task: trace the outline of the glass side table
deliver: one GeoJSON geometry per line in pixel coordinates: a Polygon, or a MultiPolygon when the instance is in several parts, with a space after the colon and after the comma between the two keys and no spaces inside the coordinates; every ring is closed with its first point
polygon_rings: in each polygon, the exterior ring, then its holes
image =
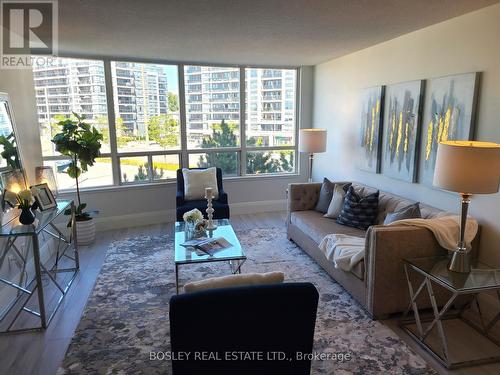
{"type": "MultiPolygon", "coordinates": [[[[469,274],[463,274],[452,272],[447,269],[449,258],[444,256],[405,259],[404,267],[410,296],[408,307],[400,322],[400,326],[428,352],[432,355],[443,365],[449,369],[466,366],[495,362],[500,360],[500,341],[490,333],[500,319],[500,307],[498,307],[494,315],[487,320],[482,311],[478,297],[480,293],[493,291],[500,306],[500,269],[482,268],[473,268],[469,274]],[[451,353],[448,337],[450,333],[444,328],[453,320],[463,321],[471,332],[480,336],[477,340],[472,340],[464,346],[489,344],[489,348],[483,352],[481,357],[475,354],[472,359],[464,359],[455,353],[451,353]],[[425,290],[432,306],[432,317],[422,317],[422,312],[419,308],[417,299],[425,290]],[[442,306],[438,306],[433,285],[441,287],[447,290],[450,297],[442,306]],[[465,315],[473,309],[476,310],[479,322],[475,322],[465,315]],[[419,275],[422,281],[416,284],[411,277],[412,273],[419,275]],[[456,301],[462,296],[467,296],[465,301],[456,301]],[[409,318],[410,312],[413,312],[413,318],[409,318]]],[[[457,327],[449,325],[453,329],[457,327]]]]}
{"type": "Polygon", "coordinates": [[[79,269],[79,260],[76,236],[75,213],[74,201],[57,201],[57,207],[41,212],[37,210],[35,222],[29,225],[21,225],[17,217],[0,227],[0,237],[5,242],[0,249],[0,270],[6,261],[13,259],[21,266],[19,276],[14,280],[0,275],[0,283],[11,289],[13,298],[0,312],[0,333],[11,333],[45,329],[50,323],[76,276],[79,269]],[[62,219],[67,209],[71,209],[71,233],[69,237],[64,235],[55,224],[58,219],[62,219]],[[40,236],[54,237],[54,254],[50,256],[40,253],[40,236]],[[16,323],[23,312],[29,314],[25,322],[28,327],[16,328],[16,323]],[[32,279],[28,280],[28,273],[33,275],[32,279]],[[52,288],[50,295],[45,293],[52,288]]]}

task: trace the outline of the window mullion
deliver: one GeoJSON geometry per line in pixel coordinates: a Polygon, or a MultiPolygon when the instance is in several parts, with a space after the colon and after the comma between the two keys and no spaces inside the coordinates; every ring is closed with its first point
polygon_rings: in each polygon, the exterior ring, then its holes
{"type": "Polygon", "coordinates": [[[300,129],[302,126],[302,110],[301,106],[302,100],[302,94],[301,90],[302,76],[303,71],[302,68],[296,68],[296,82],[294,102],[295,102],[295,134],[294,147],[295,171],[300,174],[300,156],[298,150],[298,148],[300,129]]]}
{"type": "Polygon", "coordinates": [[[181,136],[181,149],[180,168],[189,168],[189,158],[187,150],[187,133],[186,102],[185,94],[186,92],[185,88],[184,65],[179,63],[178,68],[179,97],[179,104],[181,136]]]}
{"type": "Polygon", "coordinates": [[[246,106],[245,108],[246,102],[245,77],[245,68],[240,66],[240,145],[241,149],[239,161],[240,173],[241,177],[246,175],[246,106]]]}
{"type": "Polygon", "coordinates": [[[112,82],[112,75],[111,64],[110,60],[107,59],[103,61],[104,65],[104,73],[105,77],[106,93],[108,111],[108,119],[109,137],[112,163],[113,185],[120,185],[120,171],[118,154],[117,154],[116,121],[114,102],[114,90],[112,82]]]}

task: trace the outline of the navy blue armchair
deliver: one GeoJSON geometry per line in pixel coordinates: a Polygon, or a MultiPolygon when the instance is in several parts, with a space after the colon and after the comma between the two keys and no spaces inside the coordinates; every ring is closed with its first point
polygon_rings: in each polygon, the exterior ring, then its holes
{"type": "MultiPolygon", "coordinates": [[[[205,199],[197,200],[185,200],[184,181],[182,169],[177,169],[177,183],[176,206],[176,221],[183,221],[183,214],[186,212],[196,208],[202,212],[205,218],[207,218],[206,214],[207,202],[205,199]]],[[[222,172],[220,168],[216,168],[216,174],[219,197],[211,202],[214,209],[213,219],[229,219],[230,213],[227,194],[223,191],[222,172]]],[[[191,168],[194,169],[204,169],[202,168],[191,168]]]]}
{"type": "Polygon", "coordinates": [[[174,356],[172,361],[173,375],[214,374],[221,375],[228,374],[277,375],[275,374],[301,375],[310,374],[311,359],[318,301],[318,292],[312,283],[284,283],[215,289],[173,296],[170,301],[170,325],[171,347],[174,356]],[[191,353],[186,359],[184,353],[191,353]]]}

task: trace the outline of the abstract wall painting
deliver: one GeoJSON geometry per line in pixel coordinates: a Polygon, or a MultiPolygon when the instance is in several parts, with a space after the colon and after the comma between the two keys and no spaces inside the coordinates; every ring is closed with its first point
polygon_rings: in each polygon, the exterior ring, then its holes
{"type": "Polygon", "coordinates": [[[422,103],[421,96],[423,93],[424,81],[414,81],[390,85],[387,86],[385,93],[385,109],[383,127],[382,150],[382,173],[389,177],[403,180],[409,182],[416,182],[417,168],[416,162],[418,157],[418,150],[420,131],[421,103],[422,103]]]}
{"type": "Polygon", "coordinates": [[[367,88],[362,91],[361,108],[361,130],[359,140],[358,167],[363,170],[376,173],[380,173],[380,159],[382,128],[383,104],[385,86],[376,86],[378,87],[367,88]]]}
{"type": "Polygon", "coordinates": [[[423,117],[422,130],[421,134],[419,180],[423,185],[432,186],[438,144],[443,141],[452,140],[472,140],[474,136],[474,126],[480,73],[468,73],[431,79],[428,83],[423,117]]]}

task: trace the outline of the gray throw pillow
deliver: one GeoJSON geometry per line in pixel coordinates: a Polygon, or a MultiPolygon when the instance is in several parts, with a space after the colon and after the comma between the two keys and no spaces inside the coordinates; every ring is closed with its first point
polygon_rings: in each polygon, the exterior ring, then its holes
{"type": "Polygon", "coordinates": [[[322,216],[326,217],[336,219],[340,214],[342,210],[347,190],[351,184],[347,183],[348,184],[335,184],[333,195],[325,215],[322,216]]]}
{"type": "Polygon", "coordinates": [[[323,183],[321,187],[319,198],[316,205],[315,210],[318,211],[322,213],[326,213],[329,205],[332,198],[333,193],[335,184],[327,179],[328,178],[324,178],[323,183]]]}
{"type": "Polygon", "coordinates": [[[419,201],[417,203],[404,207],[392,213],[388,213],[384,221],[384,225],[386,225],[396,221],[406,219],[421,218],[421,214],[419,206],[419,201]]]}

